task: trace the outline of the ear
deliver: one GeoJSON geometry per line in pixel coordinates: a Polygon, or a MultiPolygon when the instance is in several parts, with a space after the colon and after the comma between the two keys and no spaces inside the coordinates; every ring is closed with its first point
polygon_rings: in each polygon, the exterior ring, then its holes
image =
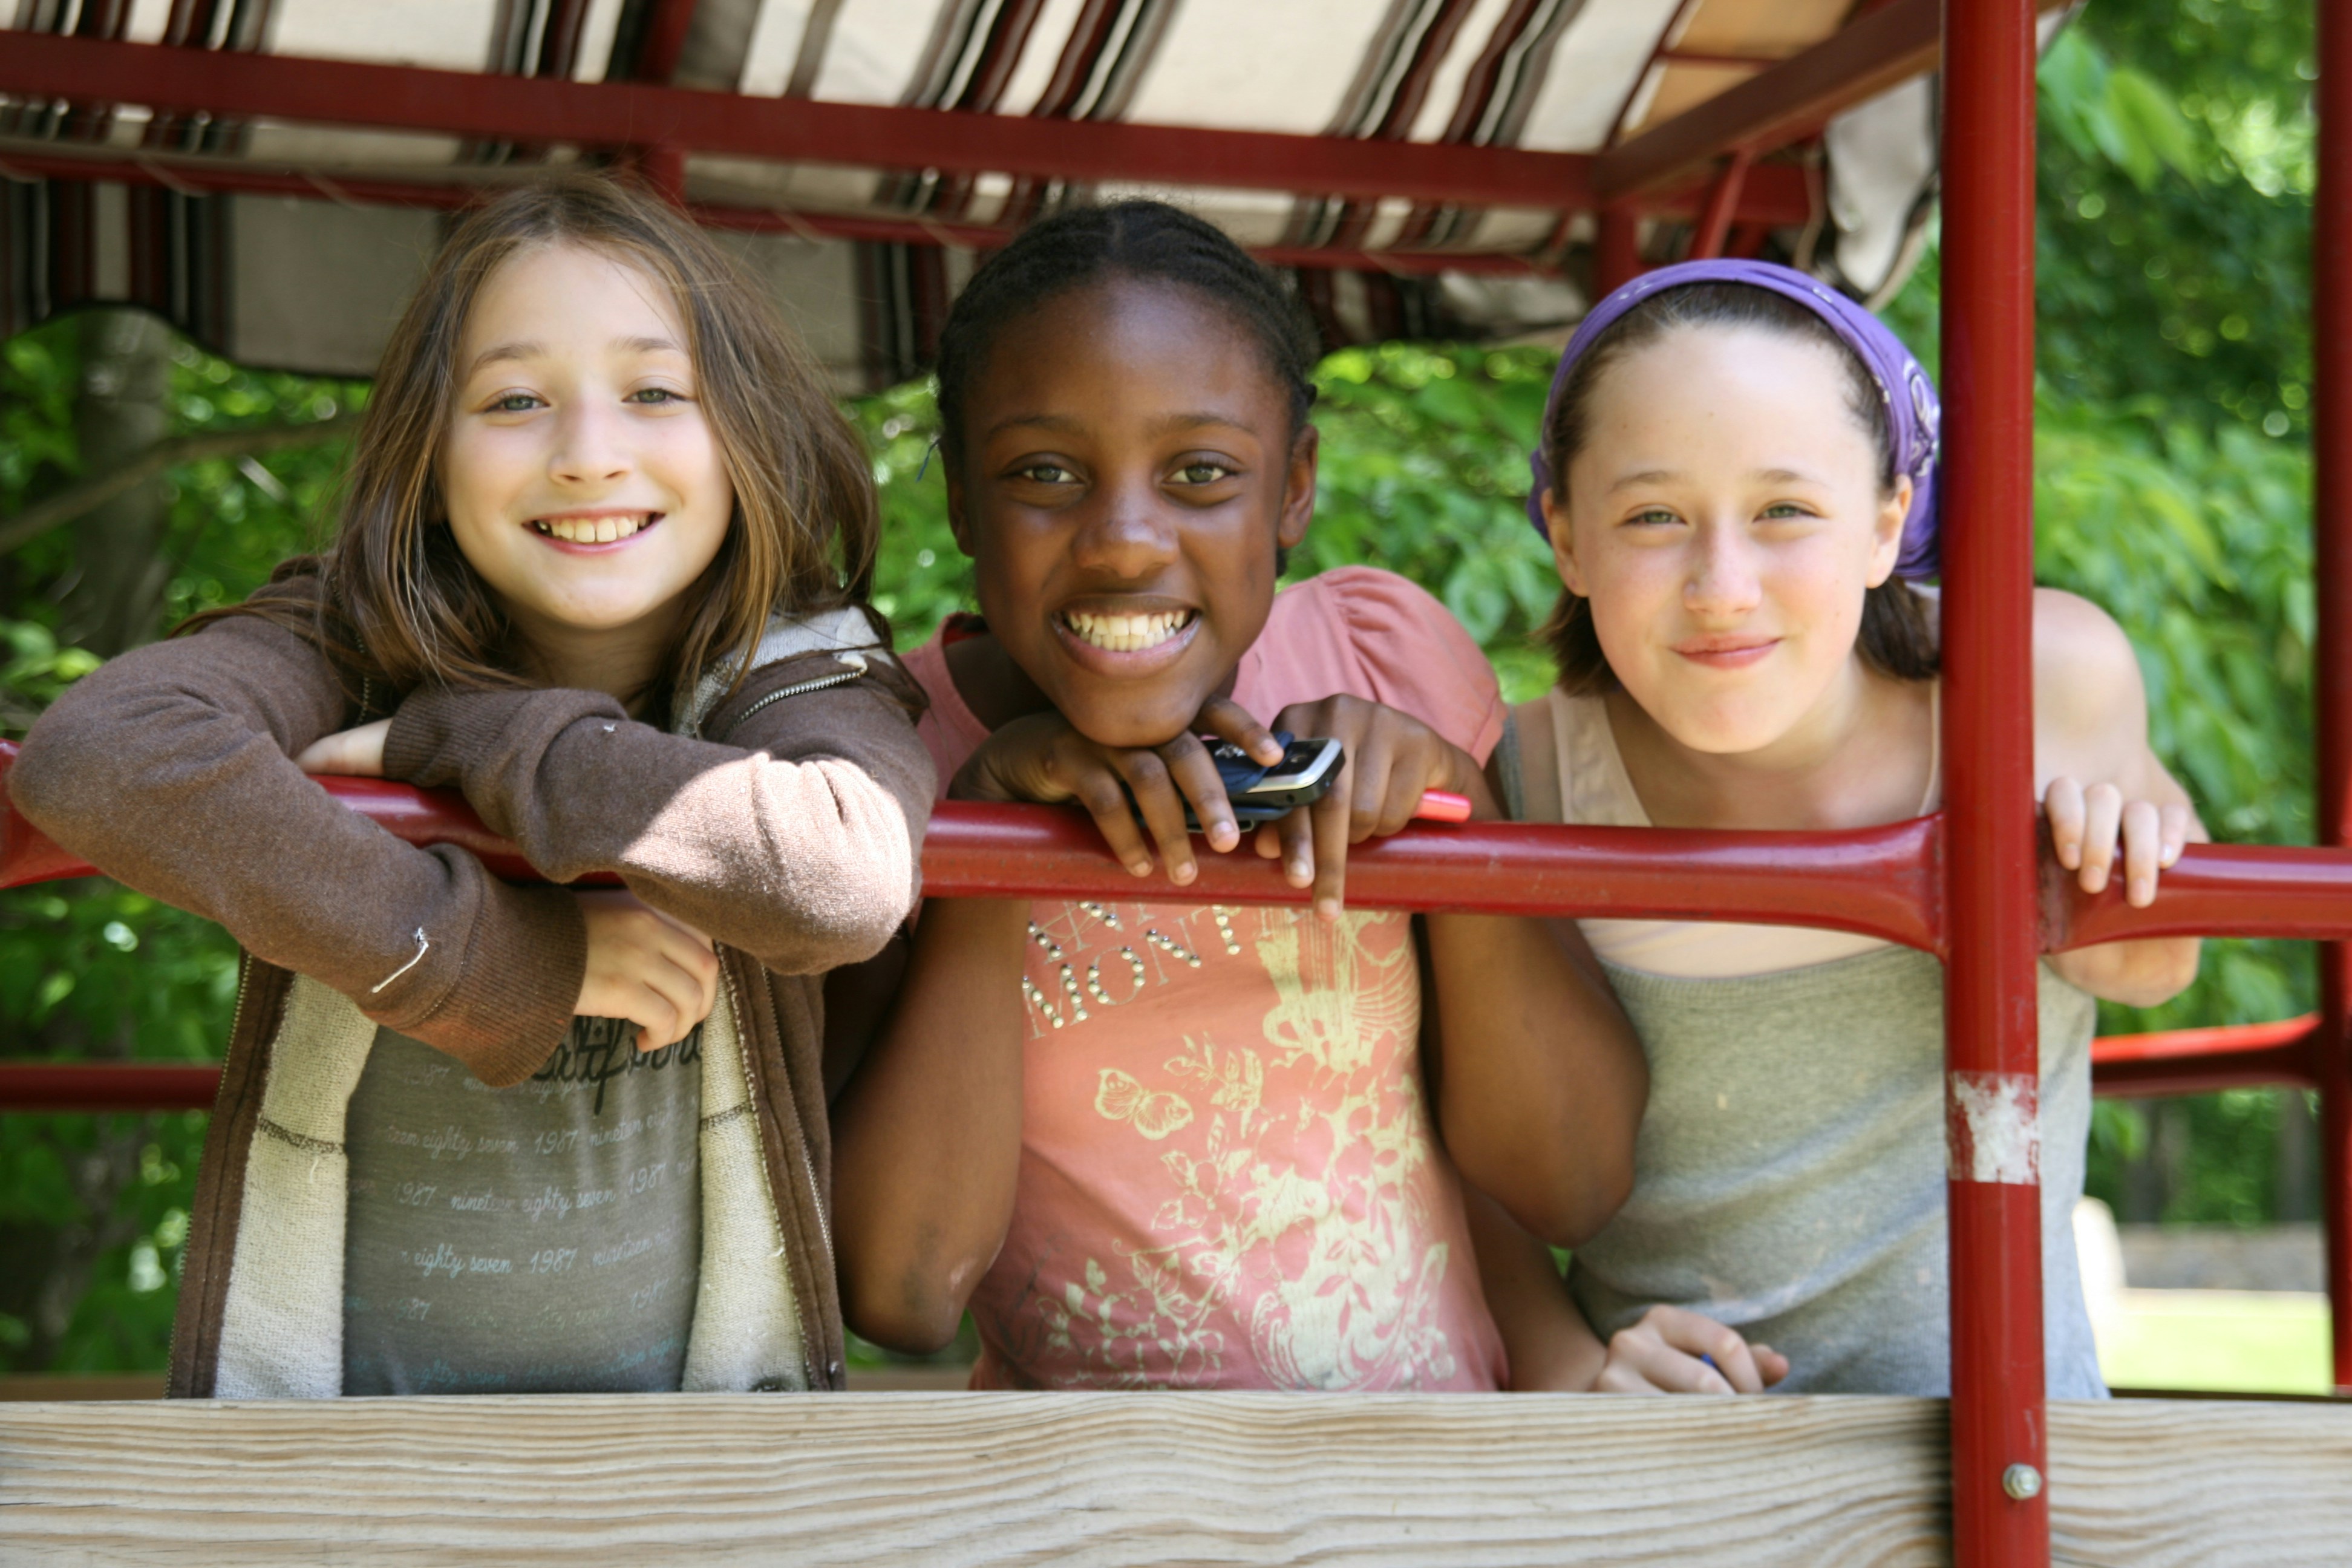
{"type": "Polygon", "coordinates": [[[1539,500],[1557,571],[1564,586],[1580,597],[1590,597],[1574,552],[1572,530],[1568,513],[1556,489],[1547,489],[1539,500]]]}
{"type": "Polygon", "coordinates": [[[948,523],[958,548],[968,558],[975,558],[971,527],[966,510],[966,491],[961,476],[954,465],[945,462],[942,456],[943,479],[946,496],[948,523]]]}
{"type": "Polygon", "coordinates": [[[1874,521],[1872,549],[1866,584],[1873,589],[1881,585],[1891,576],[1901,552],[1904,526],[1914,493],[1913,480],[1906,475],[1897,477],[1896,483],[1874,521]]]}
{"type": "Polygon", "coordinates": [[[1277,543],[1282,550],[1294,549],[1302,542],[1311,522],[1316,498],[1319,448],[1319,432],[1309,423],[1300,432],[1291,447],[1277,526],[1277,543]]]}

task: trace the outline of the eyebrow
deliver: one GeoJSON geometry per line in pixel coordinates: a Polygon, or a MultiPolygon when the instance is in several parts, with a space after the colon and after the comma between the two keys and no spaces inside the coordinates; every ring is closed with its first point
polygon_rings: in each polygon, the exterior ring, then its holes
{"type": "MultiPolygon", "coordinates": [[[[547,351],[545,345],[535,341],[522,340],[496,344],[477,355],[467,367],[466,374],[469,376],[489,364],[504,361],[519,361],[544,355],[547,351]]],[[[684,353],[682,346],[675,340],[667,336],[639,335],[613,340],[612,347],[635,353],[684,353]]]]}
{"type": "MultiPolygon", "coordinates": [[[[1240,416],[1210,410],[1174,413],[1152,420],[1148,426],[1149,434],[1159,435],[1209,426],[1222,426],[1247,432],[1254,427],[1240,416]]],[[[1075,416],[1034,413],[1011,416],[990,426],[983,434],[983,440],[1013,428],[1037,428],[1066,435],[1081,435],[1087,431],[1086,422],[1075,416]]]]}
{"type": "MultiPolygon", "coordinates": [[[[1681,470],[1652,468],[1622,476],[1610,486],[1608,493],[1644,485],[1670,483],[1685,477],[1681,470]]],[[[1822,484],[1826,482],[1816,476],[1788,468],[1769,468],[1751,471],[1747,479],[1777,484],[1822,484]]]]}

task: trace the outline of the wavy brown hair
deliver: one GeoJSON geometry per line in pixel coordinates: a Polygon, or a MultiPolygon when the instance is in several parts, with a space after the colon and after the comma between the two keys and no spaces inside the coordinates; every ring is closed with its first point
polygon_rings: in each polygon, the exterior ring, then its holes
{"type": "Polygon", "coordinates": [[[729,529],[648,693],[666,714],[705,672],[733,658],[739,684],[769,617],[862,604],[869,588],[879,521],[866,448],[831,396],[824,374],[766,292],[682,213],[638,186],[601,174],[563,174],[503,193],[465,215],[449,233],[389,341],[349,462],[335,545],[325,558],[281,567],[279,576],[315,569],[324,581],[312,616],[281,596],[193,618],[182,631],[224,614],[259,613],[310,634],[338,667],[363,711],[425,684],[480,688],[525,686],[509,619],[454,542],[436,471],[457,390],[457,354],[469,313],[488,280],[511,258],[537,247],[573,244],[638,268],[662,286],[685,325],[698,400],[718,440],[735,499],[729,529]]]}

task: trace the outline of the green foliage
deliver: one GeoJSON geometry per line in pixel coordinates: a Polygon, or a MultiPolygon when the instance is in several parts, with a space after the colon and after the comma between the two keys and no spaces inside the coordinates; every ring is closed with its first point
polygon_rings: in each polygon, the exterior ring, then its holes
{"type": "Polygon", "coordinates": [[[2175,418],[2258,426],[2274,437],[2304,429],[2311,384],[2308,293],[2313,136],[2309,6],[2299,0],[2105,0],[2086,10],[2051,50],[2042,68],[2038,282],[2042,371],[2061,395],[2114,407],[2153,397],[2175,418]]]}
{"type": "Polygon", "coordinates": [[[2124,172],[2141,191],[2151,190],[2167,167],[2197,182],[2203,165],[2196,138],[2174,100],[2147,74],[2129,66],[2114,66],[2082,30],[2063,32],[2044,56],[2039,72],[2043,127],[2057,133],[2083,160],[2105,159],[2124,172]]]}
{"type": "Polygon", "coordinates": [[[873,453],[873,470],[881,504],[882,528],[872,602],[891,621],[900,647],[926,641],[947,614],[971,607],[971,572],[949,529],[942,465],[932,444],[938,425],[933,384],[927,377],[852,403],[850,412],[873,453]]]}
{"type": "MultiPolygon", "coordinates": [[[[49,1238],[87,1275],[87,1288],[61,1301],[43,1300],[37,1280],[0,1281],[0,1370],[147,1370],[162,1364],[205,1117],[0,1117],[0,1273],[38,1238],[49,1238]]],[[[0,893],[0,1051],[16,1059],[207,1059],[226,1042],[235,985],[236,947],[217,926],[96,879],[0,893]]],[[[339,480],[343,446],[335,443],[247,459],[224,458],[181,466],[169,474],[163,629],[191,612],[243,599],[283,557],[317,545],[339,480]]],[[[22,334],[0,347],[0,515],[79,479],[72,418],[79,360],[72,321],[22,334]]],[[[98,663],[88,651],[57,644],[54,584],[72,570],[73,529],[68,523],[0,562],[0,729],[19,735],[58,690],[98,663]]],[[[183,344],[176,348],[169,394],[173,435],[306,422],[361,405],[365,385],[245,371],[183,344]]]]}
{"type": "Polygon", "coordinates": [[[1514,701],[1538,695],[1550,681],[1549,659],[1529,641],[1560,592],[1549,552],[1529,527],[1524,508],[1528,480],[1527,455],[1537,433],[1557,353],[1531,348],[1485,350],[1473,346],[1389,343],[1341,351],[1327,358],[1318,373],[1321,447],[1317,520],[1290,569],[1298,577],[1351,563],[1378,563],[1431,589],[1486,649],[1514,701]]]}

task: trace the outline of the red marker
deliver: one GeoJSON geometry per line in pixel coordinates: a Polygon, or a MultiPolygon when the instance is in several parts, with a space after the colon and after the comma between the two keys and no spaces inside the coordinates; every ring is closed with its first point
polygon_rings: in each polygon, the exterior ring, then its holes
{"type": "Polygon", "coordinates": [[[1413,819],[1454,824],[1468,822],[1473,815],[1473,804],[1468,797],[1453,792],[1431,790],[1423,793],[1413,814],[1413,819]]]}

